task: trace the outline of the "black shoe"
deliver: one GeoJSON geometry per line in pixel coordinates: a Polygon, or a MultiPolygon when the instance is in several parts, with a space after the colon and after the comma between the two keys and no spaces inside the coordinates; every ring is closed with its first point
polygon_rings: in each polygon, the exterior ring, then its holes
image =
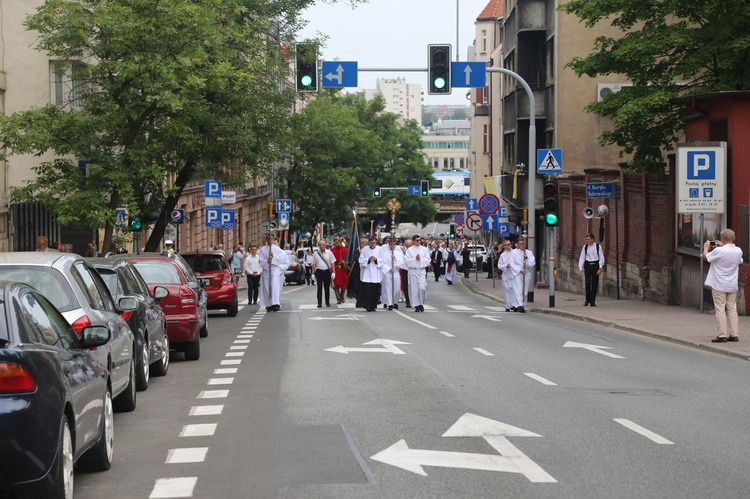
{"type": "Polygon", "coordinates": [[[518,308],[516,307],[512,307],[509,309],[513,312],[518,312],[518,308]]]}
{"type": "Polygon", "coordinates": [[[710,341],[713,343],[724,343],[728,341],[728,338],[726,337],[718,337],[718,336],[710,341]]]}
{"type": "Polygon", "coordinates": [[[524,307],[519,307],[518,306],[517,311],[521,313],[526,313],[526,309],[525,311],[524,307]]]}
{"type": "Polygon", "coordinates": [[[591,307],[595,307],[598,306],[594,303],[591,303],[590,305],[591,307]]]}
{"type": "Polygon", "coordinates": [[[589,302],[587,301],[586,301],[583,306],[589,306],[589,302]]]}
{"type": "Polygon", "coordinates": [[[318,303],[317,308],[322,308],[322,306],[323,305],[319,304],[318,303]]]}
{"type": "Polygon", "coordinates": [[[326,303],[326,307],[331,307],[331,304],[330,303],[326,303]]]}
{"type": "Polygon", "coordinates": [[[728,339],[729,342],[738,342],[739,340],[738,336],[730,336],[728,339]]]}
{"type": "Polygon", "coordinates": [[[413,308],[411,306],[407,304],[406,307],[407,308],[413,308]]]}
{"type": "Polygon", "coordinates": [[[511,312],[511,310],[507,308],[506,307],[505,312],[511,312]]]}
{"type": "Polygon", "coordinates": [[[393,310],[394,309],[398,310],[399,308],[400,307],[396,304],[394,304],[393,306],[393,310]]]}

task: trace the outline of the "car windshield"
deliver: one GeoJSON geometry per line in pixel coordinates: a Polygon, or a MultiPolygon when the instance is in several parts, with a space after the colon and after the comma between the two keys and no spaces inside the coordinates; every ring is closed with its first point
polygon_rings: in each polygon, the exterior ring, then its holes
{"type": "Polygon", "coordinates": [[[189,256],[184,256],[191,268],[196,272],[220,271],[225,269],[223,259],[221,256],[215,255],[191,255],[189,256]]]}
{"type": "Polygon", "coordinates": [[[182,284],[177,269],[170,263],[153,261],[155,262],[134,262],[135,266],[147,284],[182,284]]]}
{"type": "Polygon", "coordinates": [[[61,272],[51,267],[14,265],[12,266],[0,266],[0,279],[4,280],[17,281],[31,285],[45,296],[59,311],[65,312],[79,308],[81,307],[70,285],[61,272]]]}

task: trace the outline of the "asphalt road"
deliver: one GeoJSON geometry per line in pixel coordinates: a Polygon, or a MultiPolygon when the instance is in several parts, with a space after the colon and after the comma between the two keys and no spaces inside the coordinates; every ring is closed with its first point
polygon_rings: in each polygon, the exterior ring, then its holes
{"type": "Polygon", "coordinates": [[[614,330],[537,314],[504,313],[497,304],[441,281],[428,283],[428,311],[419,314],[407,309],[369,313],[349,305],[316,309],[313,286],[285,287],[281,312],[259,314],[256,306],[245,306],[235,319],[212,314],[200,361],[190,362],[175,354],[167,377],[153,379],[148,391],[139,393],[137,411],[115,417],[115,463],[107,473],[75,474],[77,498],[199,497],[204,498],[583,498],[663,498],[746,497],[750,488],[750,396],[750,363],[614,330]]]}

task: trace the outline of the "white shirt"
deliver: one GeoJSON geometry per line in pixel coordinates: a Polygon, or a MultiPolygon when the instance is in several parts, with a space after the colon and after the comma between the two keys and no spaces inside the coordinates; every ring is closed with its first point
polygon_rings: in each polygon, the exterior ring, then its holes
{"type": "Polygon", "coordinates": [[[743,260],[743,251],[732,243],[728,243],[718,247],[706,254],[706,260],[711,264],[706,279],[705,284],[718,292],[730,293],[738,292],[738,273],[739,267],[743,260]]]}
{"type": "Polygon", "coordinates": [[[584,270],[584,262],[598,262],[600,269],[604,267],[605,261],[603,248],[597,243],[590,243],[592,244],[587,244],[582,248],[578,264],[579,270],[584,270]],[[598,256],[597,253],[597,247],[598,249],[598,256]]]}
{"type": "Polygon", "coordinates": [[[425,246],[417,246],[416,244],[407,249],[405,256],[404,263],[409,270],[411,275],[415,275],[425,273],[425,269],[431,264],[430,255],[430,251],[425,246]],[[418,261],[415,257],[420,254],[420,258],[418,261]]]}
{"type": "Polygon", "coordinates": [[[260,258],[257,253],[254,257],[250,254],[245,258],[244,267],[247,274],[250,275],[254,273],[261,274],[262,272],[262,268],[260,264],[260,258]]]}
{"type": "Polygon", "coordinates": [[[380,283],[382,279],[382,272],[378,265],[378,260],[381,248],[376,246],[373,248],[368,245],[361,250],[359,258],[360,270],[360,277],[362,282],[375,283],[380,283]],[[370,261],[370,257],[375,257],[375,260],[370,261]]]}
{"type": "Polygon", "coordinates": [[[315,270],[329,270],[329,265],[333,267],[336,260],[334,254],[329,250],[327,249],[324,251],[317,250],[313,252],[313,266],[315,270]],[[321,256],[321,252],[325,257],[328,262],[327,264],[321,256]]]}

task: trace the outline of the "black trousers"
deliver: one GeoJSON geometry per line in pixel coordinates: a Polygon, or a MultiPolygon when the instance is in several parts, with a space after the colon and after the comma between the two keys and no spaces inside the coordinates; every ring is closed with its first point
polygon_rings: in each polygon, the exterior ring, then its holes
{"type": "Polygon", "coordinates": [[[585,289],[586,302],[590,304],[595,304],[596,295],[598,290],[599,276],[597,272],[599,269],[599,262],[585,262],[584,265],[585,289]]]}
{"type": "Polygon", "coordinates": [[[251,304],[258,301],[259,293],[260,280],[261,278],[260,274],[254,276],[250,274],[247,275],[248,289],[248,303],[251,304]]]}
{"type": "Polygon", "coordinates": [[[362,281],[360,285],[364,287],[364,296],[363,302],[365,309],[370,310],[376,310],[378,303],[379,289],[380,283],[363,282],[362,281]]]}
{"type": "Polygon", "coordinates": [[[318,268],[315,272],[315,276],[317,283],[317,301],[319,306],[322,306],[323,291],[325,294],[325,301],[326,305],[330,305],[330,295],[331,277],[331,273],[330,269],[322,270],[318,268]]]}
{"type": "Polygon", "coordinates": [[[310,266],[305,266],[305,272],[306,284],[309,285],[311,284],[312,278],[312,271],[310,266]]]}
{"type": "Polygon", "coordinates": [[[406,307],[410,307],[409,289],[408,278],[408,270],[404,269],[401,269],[401,280],[405,296],[406,307]]]}

